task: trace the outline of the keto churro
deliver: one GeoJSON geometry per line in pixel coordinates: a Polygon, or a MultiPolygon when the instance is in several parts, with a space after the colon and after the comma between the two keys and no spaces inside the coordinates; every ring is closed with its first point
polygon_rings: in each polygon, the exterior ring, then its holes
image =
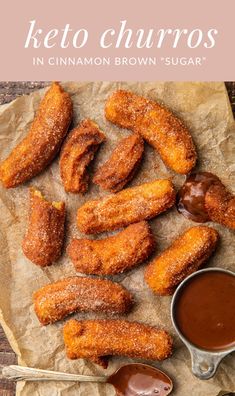
{"type": "Polygon", "coordinates": [[[207,190],[205,197],[205,208],[211,220],[231,229],[235,231],[235,197],[221,182],[213,185],[207,190]]]}
{"type": "Polygon", "coordinates": [[[73,320],[69,320],[64,327],[64,341],[68,358],[73,359],[83,358],[88,359],[107,368],[107,362],[103,358],[112,355],[125,356],[149,360],[163,360],[169,357],[172,352],[172,339],[167,332],[147,325],[135,322],[131,322],[124,320],[85,320],[81,321],[73,320]]]}
{"type": "Polygon", "coordinates": [[[105,135],[99,129],[97,125],[92,120],[87,119],[82,121],[80,125],[72,130],[69,134],[64,144],[63,144],[60,156],[60,172],[64,187],[66,192],[77,193],[85,193],[88,188],[89,175],[87,171],[88,164],[93,160],[95,154],[98,149],[100,144],[105,140],[105,135]]]}
{"type": "Polygon", "coordinates": [[[191,136],[187,128],[179,118],[174,115],[171,111],[158,103],[127,91],[120,90],[113,93],[107,101],[105,109],[106,118],[113,123],[121,127],[130,129],[138,133],[151,145],[158,151],[162,159],[167,166],[176,172],[182,174],[186,174],[190,172],[195,165],[197,157],[195,147],[191,136]]]}
{"type": "Polygon", "coordinates": [[[87,312],[97,312],[115,314],[122,314],[127,312],[132,305],[132,298],[130,293],[122,286],[109,280],[98,279],[83,277],[79,277],[73,276],[44,286],[35,292],[33,298],[35,311],[40,322],[44,325],[55,322],[62,319],[70,314],[78,311],[87,312]]]}
{"type": "Polygon", "coordinates": [[[179,191],[177,203],[178,211],[188,218],[196,222],[206,222],[211,220],[231,229],[235,231],[235,197],[225,186],[217,176],[209,172],[199,172],[197,173],[192,173],[186,180],[184,184],[179,191]]]}
{"type": "Polygon", "coordinates": [[[122,231],[113,236],[98,240],[82,239],[73,239],[67,249],[67,252],[73,263],[77,271],[86,274],[111,275],[124,272],[131,269],[142,262],[147,259],[152,252],[155,245],[155,241],[150,228],[146,221],[143,221],[129,226],[122,231]]]}
{"type": "Polygon", "coordinates": [[[204,226],[197,226],[189,229],[177,238],[169,248],[165,250],[162,254],[153,260],[147,267],[145,271],[145,279],[150,288],[158,295],[168,295],[172,294],[179,283],[190,274],[199,269],[202,265],[211,255],[215,249],[219,237],[218,233],[215,229],[204,226]]]}
{"type": "Polygon", "coordinates": [[[172,207],[175,202],[175,193],[173,185],[171,181],[166,179],[159,179],[154,181],[123,190],[115,194],[107,196],[101,199],[89,201],[79,208],[77,212],[77,224],[80,231],[87,234],[96,233],[117,229],[129,225],[129,224],[152,218],[172,207]]]}
{"type": "Polygon", "coordinates": [[[4,187],[9,188],[15,187],[24,182],[32,178],[44,170],[49,163],[53,160],[59,149],[66,134],[72,118],[72,102],[70,97],[62,88],[58,83],[53,83],[42,100],[35,118],[26,137],[14,148],[10,154],[0,165],[0,179],[4,187]]]}
{"type": "Polygon", "coordinates": [[[22,243],[22,248],[26,257],[34,263],[43,267],[50,265],[56,261],[61,256],[64,236],[65,208],[64,202],[50,202],[46,201],[38,189],[30,188],[30,212],[28,229],[22,243]]]}
{"type": "Polygon", "coordinates": [[[136,171],[139,166],[144,150],[144,143],[142,138],[137,134],[133,134],[128,137],[121,140],[111,155],[108,159],[96,172],[93,179],[94,183],[99,185],[105,190],[112,192],[117,192],[121,190],[134,176],[136,171]]]}

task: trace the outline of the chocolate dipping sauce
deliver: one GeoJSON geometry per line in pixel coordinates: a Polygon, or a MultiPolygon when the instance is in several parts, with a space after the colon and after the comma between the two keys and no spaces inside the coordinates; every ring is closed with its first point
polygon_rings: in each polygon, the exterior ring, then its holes
{"type": "Polygon", "coordinates": [[[184,337],[193,344],[201,349],[212,351],[221,351],[235,347],[235,276],[221,271],[213,271],[203,272],[191,278],[182,289],[176,301],[175,310],[175,320],[178,328],[184,337]]]}
{"type": "Polygon", "coordinates": [[[210,186],[213,184],[221,183],[218,177],[212,173],[206,172],[197,172],[199,173],[194,173],[188,176],[184,184],[181,188],[178,193],[178,197],[177,206],[178,211],[186,217],[196,222],[204,223],[210,220],[210,219],[205,209],[204,203],[205,201],[205,195],[210,186]]]}
{"type": "Polygon", "coordinates": [[[122,367],[108,379],[108,383],[112,384],[116,389],[118,396],[165,396],[171,392],[172,388],[172,383],[169,377],[159,370],[153,367],[144,364],[140,364],[132,364],[126,365],[122,367]]]}

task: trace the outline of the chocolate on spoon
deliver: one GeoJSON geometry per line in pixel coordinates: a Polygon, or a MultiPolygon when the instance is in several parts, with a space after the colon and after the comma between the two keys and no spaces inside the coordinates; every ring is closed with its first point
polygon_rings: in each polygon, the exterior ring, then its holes
{"type": "Polygon", "coordinates": [[[107,382],[113,385],[117,392],[117,396],[165,396],[171,393],[173,386],[172,380],[163,372],[149,365],[142,364],[138,363],[133,363],[120,367],[114,374],[110,376],[107,382]]]}
{"type": "Polygon", "coordinates": [[[110,376],[90,376],[51,371],[18,366],[7,366],[3,368],[2,373],[3,376],[11,380],[18,381],[60,381],[83,382],[95,382],[112,384],[115,388],[118,396],[166,396],[170,394],[173,388],[172,380],[163,372],[149,365],[138,363],[132,363],[123,366],[116,370],[116,372],[110,376]]]}

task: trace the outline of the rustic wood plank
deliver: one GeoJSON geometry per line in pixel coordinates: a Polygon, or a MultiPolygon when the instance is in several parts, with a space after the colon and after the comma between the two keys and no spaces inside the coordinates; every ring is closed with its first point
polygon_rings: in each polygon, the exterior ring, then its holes
{"type": "MultiPolygon", "coordinates": [[[[37,89],[41,88],[48,85],[49,83],[48,81],[24,82],[14,82],[10,81],[12,82],[0,82],[0,104],[7,103],[19,96],[23,94],[28,94],[32,92],[37,89]]],[[[231,104],[233,109],[233,113],[235,114],[235,82],[225,82],[228,92],[231,104]]]]}
{"type": "Polygon", "coordinates": [[[225,82],[226,87],[228,92],[229,97],[233,112],[233,113],[235,117],[235,82],[225,82]]]}
{"type": "MultiPolygon", "coordinates": [[[[17,364],[17,359],[15,354],[12,350],[3,330],[1,326],[0,327],[0,367],[7,366],[5,365],[17,364]]],[[[15,386],[14,382],[7,381],[6,379],[1,378],[1,374],[0,376],[0,396],[11,396],[15,395],[15,386]]]]}
{"type": "Polygon", "coordinates": [[[0,104],[8,103],[17,97],[22,95],[23,94],[28,94],[36,90],[46,86],[50,83],[48,82],[43,81],[37,82],[0,82],[0,104]]]}

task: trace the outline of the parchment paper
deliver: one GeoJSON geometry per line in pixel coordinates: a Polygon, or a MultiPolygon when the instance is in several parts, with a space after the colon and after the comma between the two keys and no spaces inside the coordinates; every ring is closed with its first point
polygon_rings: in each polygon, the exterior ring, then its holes
{"type": "MultiPolygon", "coordinates": [[[[54,265],[43,270],[25,258],[21,249],[21,242],[27,225],[28,203],[28,186],[33,185],[40,189],[49,200],[65,200],[67,209],[66,246],[72,236],[81,237],[75,225],[76,209],[87,200],[106,194],[91,183],[89,192],[83,196],[64,193],[59,174],[57,158],[43,173],[25,185],[8,191],[2,188],[0,194],[0,263],[1,279],[0,296],[1,322],[14,350],[18,355],[19,364],[35,367],[82,374],[108,374],[132,359],[112,357],[107,371],[82,360],[70,361],[66,358],[62,337],[62,322],[42,328],[34,313],[32,302],[32,293],[41,286],[64,277],[76,274],[66,254],[54,265]]],[[[128,89],[153,99],[162,101],[179,115],[189,127],[194,139],[199,156],[198,169],[211,171],[218,175],[227,186],[233,189],[235,178],[235,130],[233,118],[224,83],[175,83],[171,82],[121,83],[98,82],[80,83],[63,83],[65,88],[72,96],[74,107],[74,125],[84,118],[89,117],[95,120],[107,135],[107,141],[100,150],[91,168],[91,172],[104,161],[120,139],[130,133],[107,122],[104,116],[104,106],[107,96],[118,88],[128,89]]],[[[173,396],[215,396],[221,390],[235,391],[235,355],[231,355],[224,359],[214,379],[202,382],[191,374],[189,352],[176,335],[171,324],[170,315],[170,305],[171,297],[158,297],[153,295],[143,281],[143,265],[132,271],[112,279],[119,281],[133,293],[136,303],[128,318],[168,329],[173,336],[175,348],[173,357],[161,363],[152,362],[155,366],[164,370],[173,378],[175,386],[173,396]]],[[[0,157],[2,160],[27,132],[40,100],[45,93],[44,89],[27,96],[20,97],[11,103],[0,107],[0,157]]],[[[113,396],[115,392],[111,385],[53,383],[22,383],[17,386],[17,396],[72,396],[113,396]]],[[[194,224],[178,213],[174,208],[168,212],[150,221],[157,241],[156,255],[165,249],[175,237],[194,224]]],[[[175,174],[166,168],[156,152],[146,144],[144,161],[137,175],[130,185],[136,185],[158,178],[172,177],[177,188],[183,183],[184,177],[175,174]]],[[[229,269],[235,270],[235,243],[234,234],[227,229],[213,224],[220,231],[221,243],[216,253],[209,261],[208,266],[219,266],[229,269]]],[[[89,318],[95,316],[87,314],[75,314],[76,318],[89,318]]]]}

